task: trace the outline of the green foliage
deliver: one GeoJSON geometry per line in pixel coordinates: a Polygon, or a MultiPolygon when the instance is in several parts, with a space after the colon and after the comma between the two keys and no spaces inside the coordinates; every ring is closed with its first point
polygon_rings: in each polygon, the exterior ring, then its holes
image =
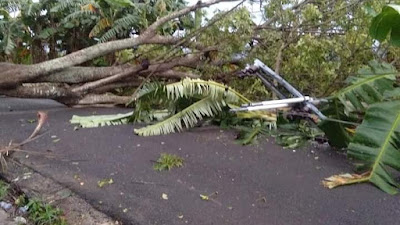
{"type": "Polygon", "coordinates": [[[394,87],[395,78],[397,73],[395,69],[392,65],[385,63],[378,63],[375,61],[370,61],[369,66],[361,68],[358,73],[358,76],[350,77],[347,80],[350,85],[336,93],[333,97],[338,99],[345,107],[346,113],[355,112],[365,112],[366,107],[370,104],[377,102],[382,101],[384,96],[383,96],[385,91],[392,90],[394,87]]]}
{"type": "MultiPolygon", "coordinates": [[[[354,122],[360,122],[366,110],[371,104],[383,101],[387,92],[395,90],[395,79],[397,72],[391,65],[384,63],[378,63],[372,60],[369,65],[360,69],[358,76],[349,77],[348,82],[350,85],[339,91],[332,96],[328,105],[323,108],[322,112],[330,118],[333,119],[354,122]]],[[[355,127],[353,125],[339,123],[336,121],[326,120],[321,122],[320,127],[326,134],[332,145],[342,148],[347,146],[351,139],[351,137],[347,130],[355,127]]]]}
{"type": "Polygon", "coordinates": [[[305,145],[309,140],[314,140],[318,137],[324,136],[324,133],[314,125],[309,122],[304,120],[297,121],[287,122],[283,124],[278,123],[278,127],[277,131],[272,135],[276,137],[276,142],[280,145],[286,148],[292,149],[301,147],[305,145]]]}
{"type": "Polygon", "coordinates": [[[382,8],[382,12],[375,17],[374,18],[370,27],[370,33],[372,37],[382,42],[384,40],[390,35],[389,39],[391,43],[396,46],[400,46],[400,5],[390,4],[382,8]]]}
{"type": "Polygon", "coordinates": [[[249,100],[228,86],[212,81],[206,81],[198,79],[194,79],[186,78],[180,82],[164,85],[157,83],[151,83],[146,85],[139,91],[135,97],[136,104],[141,108],[136,107],[136,113],[141,114],[152,110],[151,104],[161,104],[168,107],[172,115],[163,121],[143,128],[135,129],[135,133],[144,136],[166,134],[178,131],[182,131],[183,127],[189,128],[195,126],[199,121],[205,117],[211,117],[215,116],[222,111],[224,107],[230,104],[238,105],[250,102],[249,100]],[[185,103],[182,108],[177,107],[179,101],[185,103]]]}
{"type": "Polygon", "coordinates": [[[168,171],[176,167],[177,168],[182,167],[184,162],[184,159],[176,155],[170,154],[162,153],[159,159],[155,162],[154,167],[153,165],[154,170],[161,171],[168,170],[168,171]]]}
{"type": "Polygon", "coordinates": [[[276,126],[275,122],[262,121],[258,120],[254,120],[248,123],[244,122],[243,122],[238,125],[237,125],[233,127],[239,131],[238,137],[236,141],[236,143],[243,145],[247,145],[256,143],[258,138],[258,137],[267,135],[271,134],[271,130],[276,128],[276,126]]]}
{"type": "Polygon", "coordinates": [[[398,193],[400,185],[391,175],[391,171],[400,171],[400,101],[390,101],[377,103],[370,106],[361,125],[357,129],[354,137],[348,148],[348,156],[358,161],[358,170],[365,172],[360,175],[338,175],[327,178],[324,182],[325,186],[332,188],[343,185],[366,182],[371,182],[385,192],[390,194],[394,194],[398,193]]]}
{"type": "Polygon", "coordinates": [[[0,181],[0,200],[4,200],[4,198],[8,195],[10,186],[9,184],[1,180],[0,181]]]}
{"type": "Polygon", "coordinates": [[[30,200],[27,205],[29,207],[28,212],[29,213],[29,217],[32,221],[34,224],[43,225],[67,225],[66,221],[65,220],[62,216],[63,214],[61,210],[52,206],[48,204],[44,204],[41,202],[37,200],[30,200]]]}

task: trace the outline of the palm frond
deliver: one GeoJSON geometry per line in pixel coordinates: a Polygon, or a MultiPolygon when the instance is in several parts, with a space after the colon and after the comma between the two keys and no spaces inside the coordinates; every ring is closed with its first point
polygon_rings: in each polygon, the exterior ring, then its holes
{"type": "Polygon", "coordinates": [[[360,168],[367,171],[361,175],[353,175],[346,179],[341,175],[328,178],[323,184],[330,188],[343,185],[365,182],[371,182],[384,191],[390,194],[394,194],[398,192],[399,188],[399,184],[393,179],[389,172],[389,167],[400,172],[400,101],[387,102],[377,103],[370,106],[362,123],[357,129],[354,137],[348,148],[348,156],[361,162],[360,168]]]}
{"type": "Polygon", "coordinates": [[[98,34],[102,32],[107,28],[111,26],[111,24],[108,18],[101,18],[97,23],[92,29],[89,34],[89,38],[91,38],[98,35],[98,34]]]}
{"type": "Polygon", "coordinates": [[[104,34],[102,36],[100,39],[100,42],[105,42],[117,37],[118,34],[130,32],[132,28],[133,27],[138,24],[138,22],[140,18],[136,15],[131,14],[123,17],[119,19],[114,21],[111,28],[104,34]]]}
{"type": "Polygon", "coordinates": [[[223,98],[228,104],[238,103],[243,104],[251,101],[233,89],[226,85],[217,82],[198,79],[185,78],[182,81],[165,85],[165,86],[155,83],[151,83],[145,86],[140,90],[137,93],[134,97],[131,102],[137,99],[142,98],[147,95],[152,95],[152,97],[156,93],[166,94],[167,99],[174,101],[178,99],[183,97],[208,96],[214,99],[219,99],[223,98]]]}
{"type": "Polygon", "coordinates": [[[13,31],[13,26],[15,26],[15,22],[10,22],[6,24],[2,24],[5,26],[0,30],[4,31],[0,33],[2,33],[3,39],[0,43],[0,47],[3,52],[8,55],[12,53],[12,52],[16,46],[15,39],[15,34],[13,31]]]}
{"type": "Polygon", "coordinates": [[[61,11],[75,9],[80,10],[81,8],[81,6],[91,4],[97,6],[99,5],[93,0],[58,0],[56,4],[52,7],[50,11],[53,12],[59,12],[61,11]]]}
{"type": "Polygon", "coordinates": [[[115,125],[127,124],[129,122],[129,118],[133,115],[133,112],[128,112],[130,113],[111,115],[105,115],[85,116],[79,116],[73,115],[72,119],[69,121],[73,124],[79,124],[81,127],[86,128],[115,125]]]}
{"type": "Polygon", "coordinates": [[[181,111],[174,115],[160,122],[143,128],[135,129],[134,132],[139,135],[143,136],[147,136],[167,134],[172,133],[183,130],[183,123],[186,128],[190,128],[196,125],[198,121],[206,117],[211,117],[219,113],[224,105],[224,101],[217,101],[213,100],[211,96],[209,96],[200,100],[181,111]]]}
{"type": "Polygon", "coordinates": [[[130,0],[105,0],[110,6],[115,7],[127,7],[134,6],[134,3],[130,0]]]}
{"type": "Polygon", "coordinates": [[[81,11],[77,11],[73,12],[65,17],[63,20],[65,22],[69,22],[73,20],[84,18],[95,14],[94,12],[87,10],[79,10],[81,11]]]}

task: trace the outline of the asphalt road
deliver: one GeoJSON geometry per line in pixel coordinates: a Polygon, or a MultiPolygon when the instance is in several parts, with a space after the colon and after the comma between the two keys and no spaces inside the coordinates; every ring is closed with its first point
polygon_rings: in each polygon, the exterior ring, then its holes
{"type": "Polygon", "coordinates": [[[306,225],[310,224],[333,225],[393,225],[400,224],[400,196],[391,196],[368,184],[361,184],[329,190],[319,185],[322,179],[334,174],[352,171],[352,167],[342,154],[337,153],[326,147],[309,147],[305,149],[287,150],[273,144],[273,140],[265,140],[254,146],[241,146],[234,143],[235,132],[212,127],[196,128],[183,133],[152,137],[143,137],[135,136],[131,125],[76,130],[69,122],[73,114],[86,115],[126,112],[126,109],[73,109],[65,108],[57,104],[27,101],[19,110],[15,100],[0,98],[0,146],[8,144],[10,140],[21,141],[31,133],[35,125],[28,121],[35,118],[36,110],[43,108],[49,110],[49,120],[45,127],[47,133],[40,139],[24,147],[29,153],[19,153],[15,155],[24,164],[70,188],[98,209],[127,224],[179,224],[220,225],[224,224],[251,225],[306,225]],[[159,157],[160,153],[170,153],[179,155],[185,159],[184,167],[166,172],[158,172],[152,169],[153,161],[159,157]],[[114,183],[102,188],[98,188],[97,181],[112,178],[114,183]],[[199,194],[210,195],[214,193],[208,201],[202,200],[199,194]],[[168,196],[168,201],[162,198],[163,193],[168,196]],[[11,113],[7,104],[13,105],[11,113]]]}

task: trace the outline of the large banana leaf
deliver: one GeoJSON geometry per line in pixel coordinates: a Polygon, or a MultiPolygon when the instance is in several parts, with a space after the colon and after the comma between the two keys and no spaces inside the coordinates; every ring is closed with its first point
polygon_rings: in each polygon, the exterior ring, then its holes
{"type": "Polygon", "coordinates": [[[389,4],[383,8],[381,13],[376,16],[372,21],[370,29],[370,35],[374,38],[382,42],[382,41],[386,39],[390,33],[390,39],[389,39],[392,44],[396,46],[400,46],[400,5],[389,4]]]}
{"type": "MultiPolygon", "coordinates": [[[[350,85],[339,91],[329,98],[329,104],[322,109],[323,113],[331,119],[355,122],[361,121],[363,115],[370,105],[377,102],[380,102],[386,98],[385,94],[390,92],[395,89],[394,85],[396,77],[397,71],[392,65],[385,63],[379,63],[375,61],[371,61],[369,65],[360,69],[357,76],[350,77],[347,81],[350,85]]],[[[331,145],[341,148],[347,147],[351,139],[351,137],[346,130],[353,127],[336,121],[328,120],[324,120],[318,125],[325,133],[329,140],[331,145]]]]}
{"type": "Polygon", "coordinates": [[[382,101],[384,97],[384,92],[393,89],[394,84],[397,72],[395,68],[391,65],[386,63],[379,63],[375,61],[371,61],[368,67],[365,67],[359,70],[358,75],[356,76],[349,77],[347,81],[350,85],[336,93],[333,97],[339,99],[345,108],[346,112],[348,113],[356,111],[357,112],[364,112],[369,104],[371,104],[382,101]]]}
{"type": "Polygon", "coordinates": [[[400,171],[400,101],[385,102],[379,103],[370,106],[361,125],[357,129],[354,137],[348,148],[348,156],[361,162],[360,168],[367,171],[361,175],[353,175],[349,174],[333,176],[324,181],[324,185],[331,188],[342,185],[364,182],[371,182],[384,191],[390,194],[398,193],[399,185],[390,175],[389,168],[400,171]]]}

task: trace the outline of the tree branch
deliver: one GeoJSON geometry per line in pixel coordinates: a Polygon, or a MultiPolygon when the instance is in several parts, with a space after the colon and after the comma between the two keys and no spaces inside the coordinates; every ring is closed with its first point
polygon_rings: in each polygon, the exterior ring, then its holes
{"type": "Polygon", "coordinates": [[[172,13],[157,20],[151,25],[139,36],[135,38],[130,38],[102,43],[77,51],[63,57],[28,66],[21,68],[17,71],[8,70],[4,72],[0,70],[0,87],[11,87],[23,82],[32,80],[44,75],[60,70],[77,65],[101,56],[120,50],[144,44],[161,44],[169,41],[169,37],[155,36],[157,28],[162,25],[171,20],[179,17],[201,8],[209,6],[220,2],[231,1],[233,0],[211,0],[203,3],[200,1],[196,4],[172,13]]]}

